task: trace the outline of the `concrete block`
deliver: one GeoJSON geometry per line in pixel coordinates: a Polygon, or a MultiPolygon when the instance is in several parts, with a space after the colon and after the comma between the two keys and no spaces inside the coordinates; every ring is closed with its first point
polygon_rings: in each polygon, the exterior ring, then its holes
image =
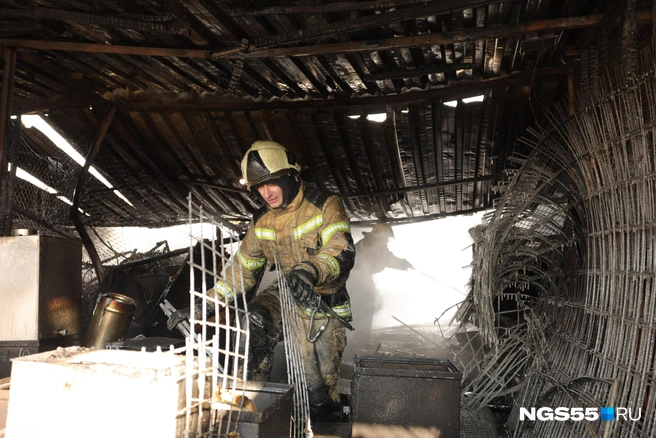
{"type": "Polygon", "coordinates": [[[185,404],[184,356],[167,353],[108,350],[95,351],[79,347],[71,347],[14,359],[11,378],[10,399],[5,438],[28,438],[35,437],[62,438],[88,438],[143,437],[173,438],[180,435],[184,429],[184,416],[178,414],[185,404]]]}

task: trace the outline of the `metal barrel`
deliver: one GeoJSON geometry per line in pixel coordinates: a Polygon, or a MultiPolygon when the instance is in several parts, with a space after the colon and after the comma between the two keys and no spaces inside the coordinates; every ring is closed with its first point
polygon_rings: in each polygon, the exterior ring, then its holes
{"type": "Polygon", "coordinates": [[[128,330],[132,315],[138,305],[135,300],[127,296],[118,293],[108,292],[98,297],[85,339],[85,346],[97,349],[105,349],[107,343],[122,340],[125,336],[128,330]]]}

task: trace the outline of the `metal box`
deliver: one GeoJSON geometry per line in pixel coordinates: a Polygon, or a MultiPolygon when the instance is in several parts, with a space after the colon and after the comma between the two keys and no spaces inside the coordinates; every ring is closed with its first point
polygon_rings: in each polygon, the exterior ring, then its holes
{"type": "Polygon", "coordinates": [[[353,436],[366,437],[403,436],[398,433],[444,438],[457,438],[459,434],[460,410],[460,387],[461,373],[453,363],[446,359],[372,356],[355,355],[352,386],[353,436]]]}
{"type": "Polygon", "coordinates": [[[42,347],[39,343],[39,341],[0,341],[0,379],[11,376],[11,359],[23,356],[34,354],[42,351],[42,347]]]}
{"type": "Polygon", "coordinates": [[[81,242],[76,240],[45,236],[32,235],[28,236],[0,237],[0,279],[0,337],[0,341],[27,341],[53,339],[80,333],[81,267],[82,257],[81,242]]]}
{"type": "Polygon", "coordinates": [[[0,379],[10,376],[12,364],[11,360],[17,358],[55,349],[61,346],[65,347],[79,345],[81,340],[81,335],[77,334],[49,340],[15,341],[0,341],[0,379]]]}
{"type": "MultiPolygon", "coordinates": [[[[294,389],[292,385],[264,382],[245,382],[243,389],[245,394],[257,407],[257,412],[250,412],[246,411],[239,413],[232,411],[233,425],[235,417],[239,419],[237,426],[229,426],[227,421],[228,413],[225,414],[220,426],[224,435],[236,431],[242,438],[277,438],[290,436],[290,421],[292,409],[294,389]]],[[[216,403],[214,407],[220,409],[223,403],[216,403]]],[[[236,394],[242,394],[239,390],[236,394]]]]}

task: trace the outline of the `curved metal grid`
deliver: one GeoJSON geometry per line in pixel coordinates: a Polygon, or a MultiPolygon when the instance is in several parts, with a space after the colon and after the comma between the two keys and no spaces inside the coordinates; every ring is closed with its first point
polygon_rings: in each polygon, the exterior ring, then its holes
{"type": "Polygon", "coordinates": [[[484,339],[493,346],[464,391],[471,394],[465,402],[473,406],[484,406],[497,397],[512,395],[513,407],[507,424],[514,436],[549,437],[611,436],[622,437],[651,437],[656,431],[653,369],[656,363],[656,289],[656,231],[656,157],[654,152],[656,133],[656,91],[651,51],[642,54],[637,72],[622,66],[599,80],[579,102],[587,105],[571,117],[565,110],[554,116],[550,132],[533,133],[532,152],[510,176],[507,182],[499,187],[504,193],[475,245],[471,293],[458,316],[477,325],[484,339]],[[520,408],[561,407],[591,408],[612,407],[631,408],[633,418],[613,421],[519,421],[520,408]]]}

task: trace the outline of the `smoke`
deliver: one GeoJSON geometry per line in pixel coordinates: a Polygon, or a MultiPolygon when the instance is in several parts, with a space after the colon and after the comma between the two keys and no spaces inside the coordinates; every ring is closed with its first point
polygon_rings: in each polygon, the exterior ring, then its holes
{"type": "MultiPolygon", "coordinates": [[[[483,212],[475,215],[452,217],[432,221],[394,226],[393,230],[395,238],[388,242],[387,247],[396,258],[408,260],[414,269],[404,270],[387,267],[372,276],[367,274],[373,270],[372,264],[380,264],[380,253],[368,254],[363,251],[356,253],[356,263],[347,282],[347,286],[351,299],[355,331],[348,333],[348,345],[343,360],[348,363],[352,362],[354,354],[370,354],[377,350],[375,333],[396,327],[402,333],[411,333],[398,319],[409,326],[422,328],[439,335],[440,330],[433,322],[445,312],[440,321],[444,333],[450,330],[449,322],[456,310],[455,306],[465,298],[467,284],[471,275],[472,243],[468,230],[481,223],[483,212]]],[[[352,231],[355,242],[360,241],[368,230],[353,227],[352,231]]]]}

